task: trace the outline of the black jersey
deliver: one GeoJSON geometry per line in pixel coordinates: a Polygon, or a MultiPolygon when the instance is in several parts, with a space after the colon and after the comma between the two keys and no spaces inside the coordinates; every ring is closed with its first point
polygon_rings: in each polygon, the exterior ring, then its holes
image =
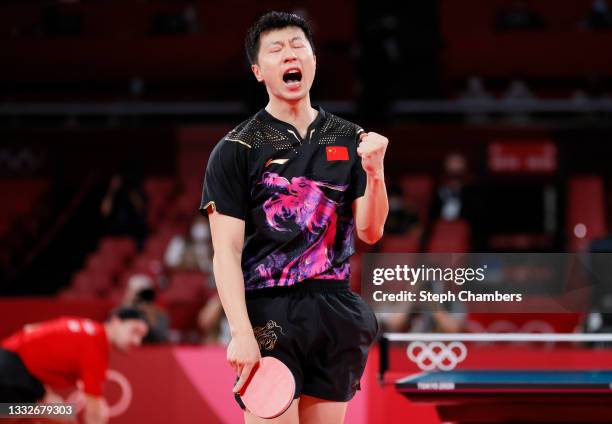
{"type": "Polygon", "coordinates": [[[209,207],[222,214],[245,220],[245,238],[242,256],[242,267],[246,290],[292,285],[308,279],[335,280],[347,280],[350,272],[349,258],[354,252],[352,201],[364,194],[366,183],[366,176],[356,151],[362,128],[325,111],[318,106],[318,115],[309,127],[304,140],[293,126],[274,117],[264,109],[229,132],[213,149],[207,165],[200,209],[201,214],[209,207]]]}

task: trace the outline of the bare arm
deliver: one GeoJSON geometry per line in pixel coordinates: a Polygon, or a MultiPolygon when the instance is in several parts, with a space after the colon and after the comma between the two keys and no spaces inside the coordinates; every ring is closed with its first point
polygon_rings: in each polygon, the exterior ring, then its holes
{"type": "Polygon", "coordinates": [[[113,208],[113,196],[111,195],[105,195],[101,204],[101,208],[100,209],[102,216],[107,217],[109,216],[113,208]]]}
{"type": "Polygon", "coordinates": [[[115,174],[112,178],[108,188],[107,192],[104,197],[101,204],[100,209],[102,216],[107,217],[110,215],[113,209],[115,195],[121,186],[123,181],[121,177],[115,174]]]}
{"type": "Polygon", "coordinates": [[[362,141],[356,150],[362,159],[362,165],[367,177],[367,181],[364,195],[353,202],[353,211],[355,219],[357,236],[361,240],[369,244],[374,244],[382,237],[389,207],[384,179],[384,156],[388,142],[386,138],[378,134],[371,132],[361,136],[362,141]]]}
{"type": "Polygon", "coordinates": [[[106,424],[108,421],[108,408],[105,401],[103,397],[85,394],[84,422],[86,424],[106,424]]]}
{"type": "Polygon", "coordinates": [[[45,384],[45,394],[42,400],[42,403],[61,403],[65,400],[49,386],[45,384]]]}
{"type": "Polygon", "coordinates": [[[213,211],[209,216],[213,249],[213,269],[219,296],[229,323],[232,338],[227,351],[227,360],[241,378],[233,390],[238,391],[249,375],[251,370],[261,357],[247,311],[245,297],[244,280],[241,268],[241,260],[245,228],[244,221],[236,218],[221,214],[213,211]]]}

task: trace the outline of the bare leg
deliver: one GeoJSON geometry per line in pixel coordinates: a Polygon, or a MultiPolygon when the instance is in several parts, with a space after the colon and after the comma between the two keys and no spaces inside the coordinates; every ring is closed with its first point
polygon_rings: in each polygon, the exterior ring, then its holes
{"type": "Polygon", "coordinates": [[[302,395],[299,405],[299,420],[300,424],[316,424],[320,423],[333,424],[343,424],[347,407],[347,402],[342,402],[330,401],[305,395],[302,395]]]}
{"type": "Polygon", "coordinates": [[[272,419],[263,419],[256,416],[245,411],[245,424],[299,424],[298,406],[300,403],[300,398],[294,399],[292,403],[288,409],[280,416],[272,419]]]}

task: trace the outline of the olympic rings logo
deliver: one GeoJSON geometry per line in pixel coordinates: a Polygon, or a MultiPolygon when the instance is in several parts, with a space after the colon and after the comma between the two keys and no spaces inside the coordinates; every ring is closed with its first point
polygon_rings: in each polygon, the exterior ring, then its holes
{"type": "Polygon", "coordinates": [[[407,355],[410,360],[418,365],[419,368],[424,371],[431,371],[435,369],[446,371],[452,370],[467,357],[467,347],[461,342],[452,342],[448,344],[436,341],[428,343],[417,341],[409,343],[407,350],[407,355]]]}
{"type": "MultiPolygon", "coordinates": [[[[108,410],[108,415],[110,418],[119,416],[125,412],[129,407],[132,401],[133,393],[131,385],[127,378],[122,374],[116,370],[108,369],[106,373],[106,377],[107,381],[113,381],[120,387],[121,397],[113,404],[107,406],[108,410]]],[[[85,399],[83,389],[83,384],[80,380],[77,384],[78,388],[67,397],[66,401],[75,404],[77,409],[77,413],[81,412],[85,405],[85,399]]]]}

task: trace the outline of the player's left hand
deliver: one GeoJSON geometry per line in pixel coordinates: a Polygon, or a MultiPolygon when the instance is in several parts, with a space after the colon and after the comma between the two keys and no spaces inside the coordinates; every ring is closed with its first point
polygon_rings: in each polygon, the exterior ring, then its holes
{"type": "Polygon", "coordinates": [[[388,143],[388,138],[374,132],[364,133],[359,136],[361,141],[357,148],[357,152],[361,159],[363,170],[370,176],[382,176],[384,169],[384,157],[388,143]]]}

